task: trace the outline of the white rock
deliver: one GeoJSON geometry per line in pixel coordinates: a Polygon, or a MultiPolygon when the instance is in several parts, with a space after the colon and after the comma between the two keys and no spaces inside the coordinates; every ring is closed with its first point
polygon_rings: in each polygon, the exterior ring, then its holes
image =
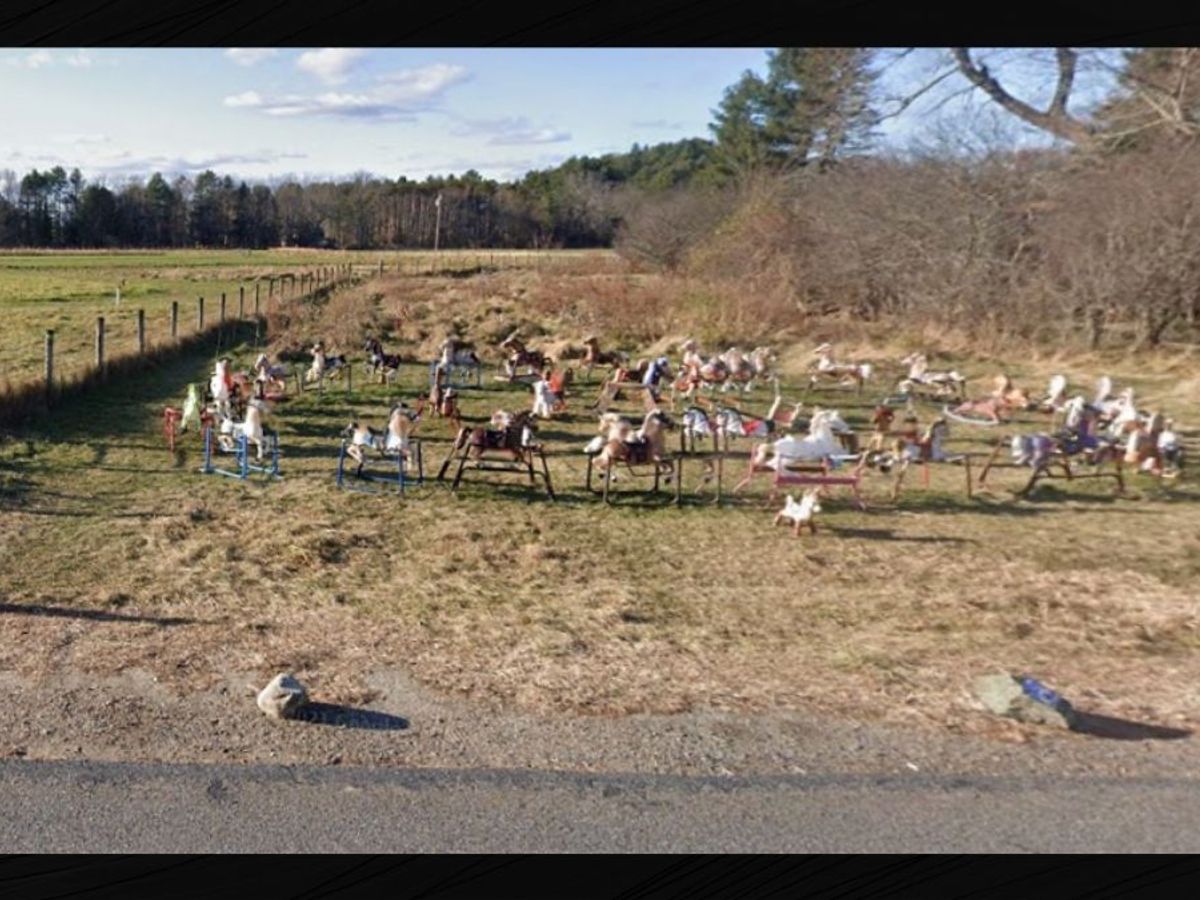
{"type": "Polygon", "coordinates": [[[261,711],[270,718],[277,719],[286,718],[305,705],[308,701],[306,689],[289,673],[280,673],[257,695],[257,704],[261,711]]]}

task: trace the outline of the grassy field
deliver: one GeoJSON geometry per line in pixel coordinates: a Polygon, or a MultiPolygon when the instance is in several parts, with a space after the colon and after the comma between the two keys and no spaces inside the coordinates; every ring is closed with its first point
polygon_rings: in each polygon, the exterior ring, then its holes
{"type": "MultiPolygon", "coordinates": [[[[817,536],[798,539],[772,525],[763,482],[718,507],[696,494],[698,467],[692,466],[681,508],[623,482],[610,508],[584,490],[584,445],[595,431],[591,386],[579,385],[566,416],[541,427],[559,500],[551,504],[518,477],[487,484],[470,474],[457,496],[432,481],[401,498],[340,492],[333,486],[339,431],[353,419],[381,426],[391,402],[424,392],[430,348],[453,326],[484,347],[518,324],[539,344],[578,338],[595,320],[547,310],[546,287],[587,298],[605,276],[589,270],[487,272],[466,278],[422,277],[402,270],[345,291],[276,323],[272,351],[323,336],[357,361],[353,393],[337,385],[278,404],[272,419],[283,445],[283,481],[242,483],[200,473],[200,439],[191,434],[172,457],[160,435],[161,410],[211,370],[211,353],[178,358],[147,376],[71,402],[0,446],[0,603],[21,634],[0,646],[0,668],[35,675],[65,670],[108,674],[139,666],[181,690],[214,683],[229,672],[253,672],[261,681],[285,667],[333,702],[364,702],[366,676],[375,667],[402,666],[428,686],[520,708],[609,715],[707,708],[811,710],[1011,737],[1022,730],[977,711],[967,692],[972,676],[995,670],[1028,671],[1095,711],[1172,724],[1200,722],[1199,488],[1191,475],[1166,483],[1135,474],[1120,499],[1103,480],[1047,483],[1025,501],[1011,495],[1028,473],[1001,469],[988,478],[992,493],[965,498],[960,467],[934,466],[926,489],[914,469],[898,502],[889,501],[890,477],[869,473],[865,513],[836,493],[826,504],[817,536]],[[394,386],[368,384],[361,374],[361,333],[371,329],[411,360],[394,386]]],[[[1175,415],[1194,449],[1200,403],[1196,379],[1170,359],[1135,369],[1099,359],[1069,360],[1031,352],[1005,368],[1034,391],[1056,370],[1086,393],[1102,372],[1175,415]]],[[[875,386],[862,396],[830,388],[812,396],[863,430],[873,404],[899,373],[896,337],[842,350],[880,366],[875,386]]],[[[529,405],[529,390],[490,380],[499,358],[493,351],[485,389],[463,391],[463,411],[474,420],[529,405]]],[[[780,336],[786,396],[800,395],[799,363],[824,334],[780,336]]],[[[428,476],[441,464],[452,436],[448,423],[428,418],[420,426],[428,476]]],[[[987,452],[997,437],[995,429],[954,426],[949,449],[987,452]]],[[[973,395],[986,391],[997,361],[961,357],[945,360],[972,376],[973,395]]],[[[742,401],[750,413],[764,411],[771,398],[761,387],[742,401]]],[[[746,441],[727,468],[727,487],[745,464],[746,441]]],[[[259,348],[241,343],[234,354],[246,366],[259,348]]],[[[1044,428],[1045,418],[1028,415],[1019,430],[1044,428]]]]}
{"type": "Polygon", "coordinates": [[[236,314],[239,288],[245,288],[247,309],[251,309],[255,282],[261,280],[261,303],[266,304],[268,288],[265,280],[285,273],[311,272],[318,267],[350,263],[360,271],[376,270],[382,261],[386,270],[415,274],[442,270],[459,271],[481,266],[500,268],[551,268],[568,264],[584,254],[568,252],[551,254],[528,251],[457,251],[345,252],[298,249],[278,249],[261,251],[184,250],[107,252],[71,251],[0,252],[0,307],[5,339],[0,345],[0,384],[18,385],[42,376],[45,331],[56,331],[56,371],[67,379],[93,364],[96,317],[105,316],[108,358],[136,351],[136,310],[145,310],[148,342],[152,345],[169,341],[171,301],[180,302],[180,335],[195,330],[197,297],[206,297],[205,320],[215,322],[221,293],[226,293],[228,315],[236,314]]]}

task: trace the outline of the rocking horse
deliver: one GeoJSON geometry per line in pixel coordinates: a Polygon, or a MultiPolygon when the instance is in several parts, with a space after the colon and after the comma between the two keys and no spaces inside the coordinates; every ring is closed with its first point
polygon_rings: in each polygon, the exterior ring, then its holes
{"type": "Polygon", "coordinates": [[[596,402],[592,405],[592,411],[602,413],[607,411],[608,407],[619,395],[622,390],[641,390],[647,411],[657,410],[662,380],[670,378],[671,372],[668,357],[662,356],[642,363],[633,373],[617,368],[612,379],[602,386],[596,402]],[[638,373],[640,370],[640,378],[637,382],[627,379],[629,375],[638,373]]]}
{"type": "Polygon", "coordinates": [[[928,394],[933,399],[955,398],[961,401],[966,399],[964,395],[966,383],[966,378],[955,370],[944,372],[928,372],[928,360],[924,353],[915,353],[903,359],[901,363],[909,366],[908,376],[898,383],[898,390],[901,396],[928,394]]]}
{"type": "Polygon", "coordinates": [[[813,355],[817,357],[817,361],[810,370],[808,390],[812,390],[822,381],[833,381],[840,384],[854,384],[858,392],[861,393],[865,383],[871,376],[874,367],[869,363],[837,363],[834,359],[833,344],[825,343],[813,350],[813,355]]]}
{"type": "Polygon", "coordinates": [[[430,363],[430,381],[431,387],[440,381],[446,388],[470,386],[482,387],[482,363],[471,343],[463,341],[451,334],[440,346],[437,359],[430,363]],[[462,373],[466,373],[466,378],[462,377],[462,373]]]}
{"type": "Polygon", "coordinates": [[[846,454],[844,446],[836,434],[851,431],[837,411],[818,409],[813,411],[807,435],[790,434],[771,443],[764,442],[757,445],[752,450],[747,474],[733,489],[735,493],[749,484],[755,475],[763,473],[775,474],[782,468],[793,462],[808,463],[856,458],[856,454],[846,454]]]}
{"type": "MultiPolygon", "coordinates": [[[[1082,402],[1082,397],[1068,405],[1067,425],[1055,435],[1043,432],[1013,436],[1007,442],[1011,452],[1011,468],[1032,468],[1031,477],[1024,487],[1016,492],[1017,496],[1028,496],[1040,480],[1061,478],[1070,481],[1086,478],[1114,478],[1118,495],[1124,491],[1123,457],[1114,440],[1099,433],[1100,413],[1095,407],[1082,402]],[[1082,461],[1094,471],[1083,473],[1073,471],[1071,464],[1073,460],[1082,461]],[[1113,463],[1113,471],[1102,471],[1100,467],[1109,462],[1113,463]],[[1062,474],[1055,474],[1054,468],[1060,469],[1062,474]]],[[[990,470],[998,465],[996,461],[1006,442],[1000,439],[980,474],[979,485],[983,486],[990,470]]]]}
{"type": "Polygon", "coordinates": [[[363,347],[368,356],[366,364],[367,374],[380,377],[380,383],[388,383],[394,378],[402,363],[400,355],[386,353],[381,342],[378,338],[369,338],[363,347]]]}
{"type": "Polygon", "coordinates": [[[674,422],[662,411],[654,410],[647,413],[640,428],[631,434],[628,430],[628,423],[618,420],[614,422],[599,452],[589,455],[586,486],[589,491],[595,492],[591,485],[593,468],[598,467],[604,474],[602,497],[605,503],[609,501],[610,485],[617,478],[613,468],[621,462],[632,477],[653,477],[652,492],[657,492],[663,475],[669,484],[675,472],[675,466],[666,449],[665,431],[675,428],[674,422]],[[650,466],[650,473],[635,472],[634,466],[650,466]]]}
{"type": "Polygon", "coordinates": [[[628,366],[629,360],[627,353],[617,350],[611,350],[605,351],[600,349],[599,340],[595,335],[589,335],[582,342],[586,350],[583,366],[587,379],[590,383],[593,367],[606,366],[613,370],[628,366]]]}
{"type": "Polygon", "coordinates": [[[549,361],[543,353],[529,348],[519,337],[519,331],[514,331],[499,344],[500,349],[505,351],[509,354],[505,364],[505,369],[508,381],[515,381],[522,377],[535,376],[545,368],[549,361]],[[525,366],[529,371],[522,376],[518,371],[525,366]]]}
{"type": "Polygon", "coordinates": [[[347,456],[358,463],[353,477],[360,482],[369,481],[393,484],[401,494],[411,481],[423,482],[423,468],[420,442],[413,439],[412,435],[419,423],[423,407],[423,400],[414,412],[403,401],[392,408],[387,427],[383,433],[367,425],[352,422],[343,432],[343,440],[338,462],[337,475],[337,486],[353,490],[373,492],[369,487],[346,485],[345,460],[347,456]],[[367,461],[367,450],[375,450],[381,458],[395,457],[396,471],[387,475],[363,471],[367,461]],[[409,474],[412,469],[416,470],[415,476],[409,474]]]}
{"type": "Polygon", "coordinates": [[[953,409],[948,406],[943,406],[943,416],[965,424],[992,426],[1007,422],[1012,412],[1029,408],[1031,404],[1025,392],[1015,386],[1008,375],[997,375],[994,382],[996,386],[992,393],[986,398],[964,401],[953,409]]]}
{"type": "Polygon", "coordinates": [[[443,481],[452,462],[457,459],[459,463],[450,490],[457,491],[468,463],[476,470],[527,474],[532,487],[540,476],[551,501],[556,500],[543,447],[534,441],[535,427],[532,411],[526,410],[514,414],[499,410],[492,418],[491,427],[461,427],[437,477],[437,481],[443,481]],[[534,456],[540,459],[541,471],[534,470],[534,456]]]}

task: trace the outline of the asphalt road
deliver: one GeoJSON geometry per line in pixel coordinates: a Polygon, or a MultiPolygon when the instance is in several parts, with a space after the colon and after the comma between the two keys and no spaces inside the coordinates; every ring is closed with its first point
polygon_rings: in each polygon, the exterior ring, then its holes
{"type": "Polygon", "coordinates": [[[692,777],[463,770],[388,771],[334,767],[213,766],[8,760],[0,763],[0,850],[7,852],[211,852],[526,853],[549,852],[1195,852],[1200,851],[1200,782],[1183,779],[1023,778],[843,776],[692,777]]]}

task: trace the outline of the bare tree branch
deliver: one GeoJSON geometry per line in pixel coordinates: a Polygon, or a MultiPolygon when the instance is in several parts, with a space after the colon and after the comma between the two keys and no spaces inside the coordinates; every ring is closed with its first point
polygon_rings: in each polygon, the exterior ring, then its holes
{"type": "Polygon", "coordinates": [[[898,103],[896,109],[892,112],[880,115],[879,120],[881,121],[899,116],[914,102],[952,75],[957,72],[958,68],[950,68],[943,72],[914,91],[904,96],[898,97],[888,97],[883,100],[887,103],[898,103]]]}
{"type": "Polygon", "coordinates": [[[1058,83],[1048,111],[1053,115],[1068,116],[1067,105],[1074,79],[1075,74],[1077,55],[1069,48],[1056,48],[1056,54],[1059,70],[1058,83]]]}
{"type": "Polygon", "coordinates": [[[1079,144],[1088,142],[1092,136],[1092,128],[1066,113],[1066,105],[1073,82],[1076,58],[1074,52],[1061,47],[1057,55],[1059,70],[1059,79],[1054,99],[1046,112],[1039,110],[1008,92],[981,62],[978,66],[971,58],[969,48],[951,48],[951,52],[961,73],[974,85],[981,89],[999,105],[1007,111],[1027,122],[1058,137],[1079,144]]]}

